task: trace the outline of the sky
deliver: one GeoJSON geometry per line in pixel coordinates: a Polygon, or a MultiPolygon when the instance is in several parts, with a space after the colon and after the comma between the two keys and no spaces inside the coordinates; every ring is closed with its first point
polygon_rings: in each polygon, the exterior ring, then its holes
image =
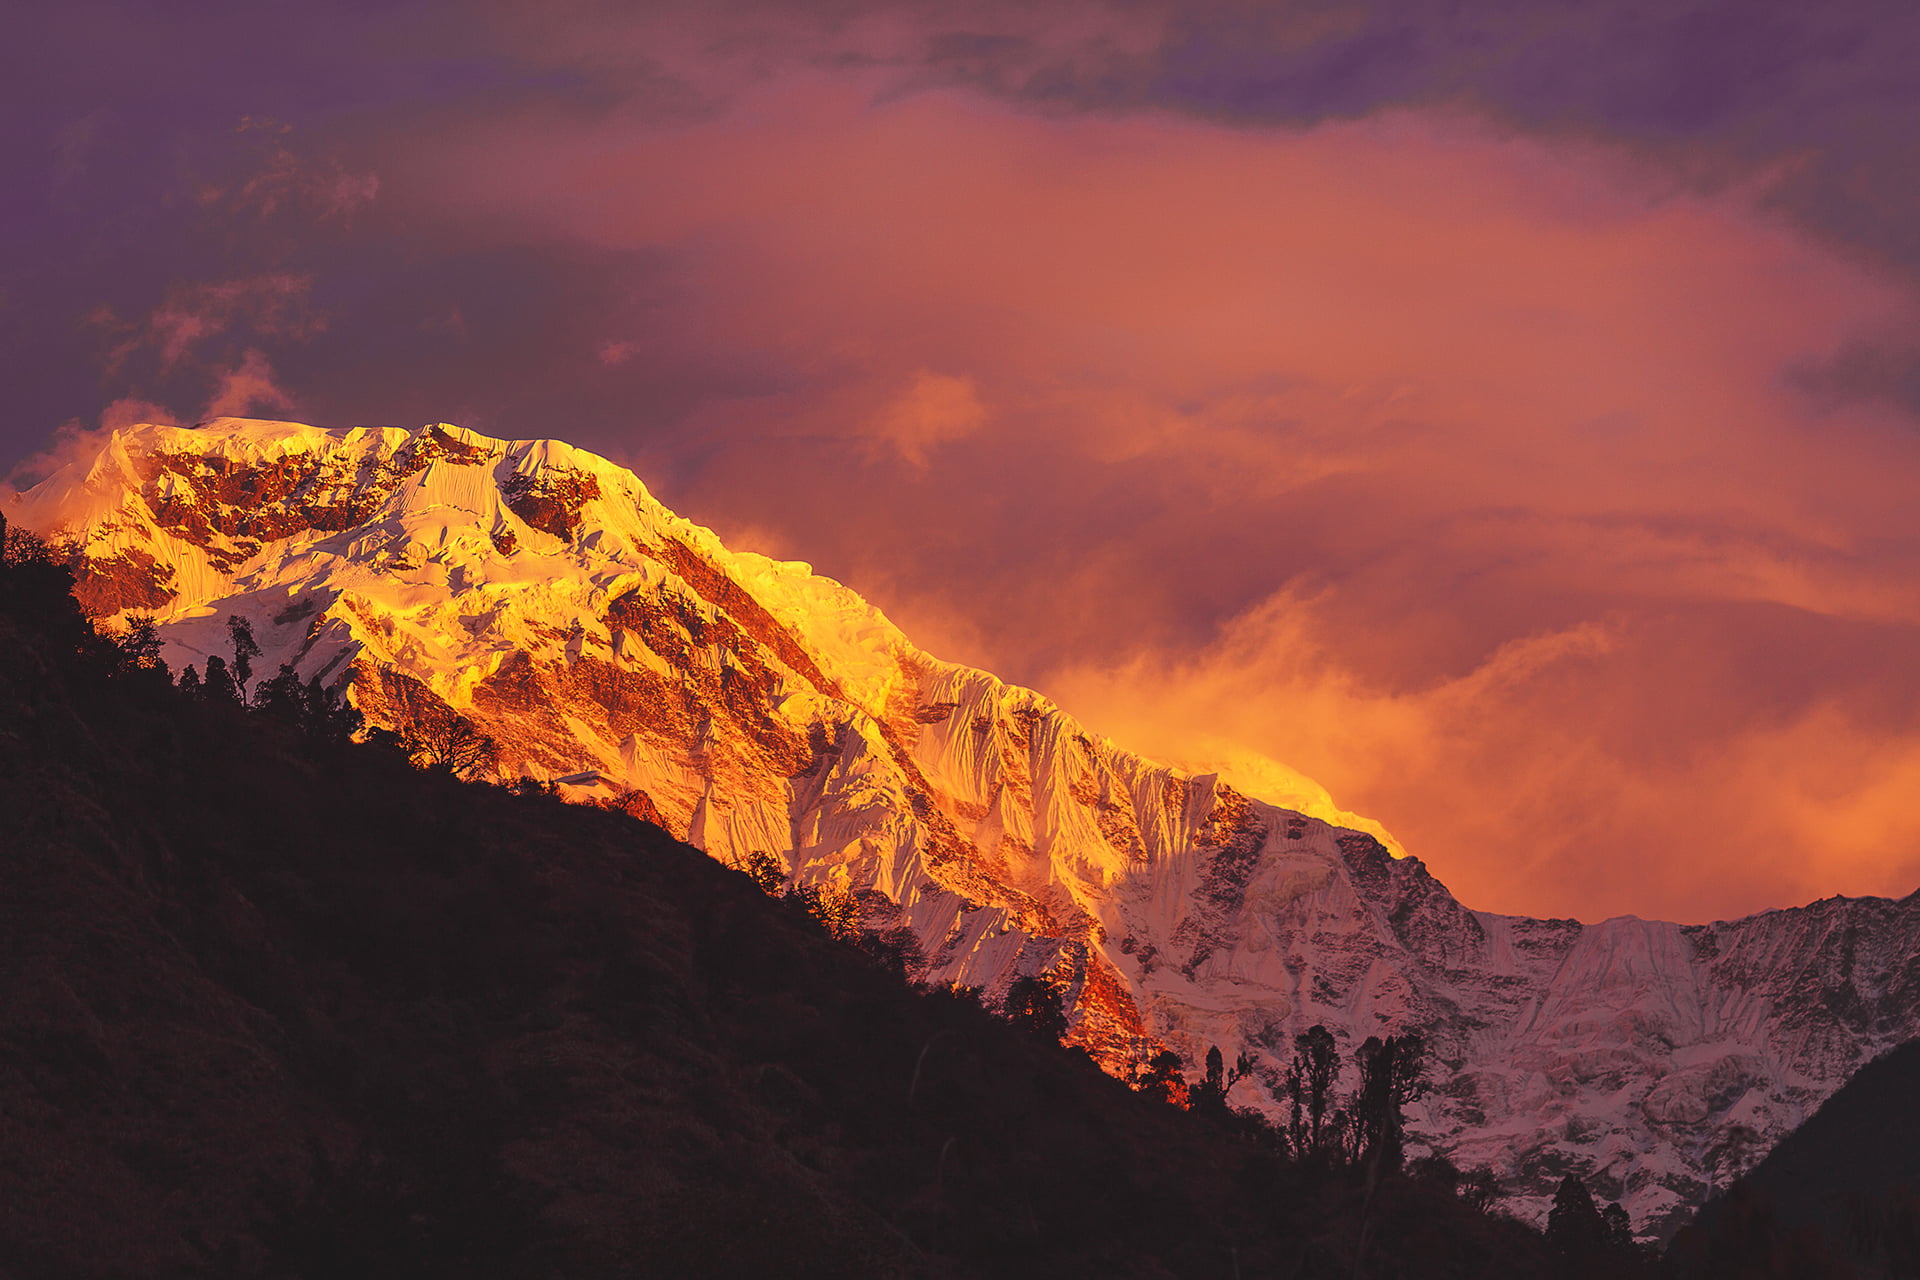
{"type": "Polygon", "coordinates": [[[1920,887],[1920,86],[1920,13],[1907,3],[1348,3],[520,3],[69,0],[25,5],[0,55],[12,108],[0,115],[0,464],[29,479],[53,451],[120,424],[248,414],[339,426],[447,421],[506,438],[561,437],[633,467],[664,502],[740,547],[807,562],[863,592],[929,651],[1037,688],[1124,745],[1257,786],[1282,761],[1385,827],[1471,907],[1596,920],[1623,913],[1698,922],[1840,894],[1904,895],[1920,887]]]}

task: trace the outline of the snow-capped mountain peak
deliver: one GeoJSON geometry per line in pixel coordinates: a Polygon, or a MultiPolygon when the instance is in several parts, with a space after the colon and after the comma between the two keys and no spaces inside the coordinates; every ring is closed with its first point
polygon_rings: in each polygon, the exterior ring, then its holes
{"type": "MultiPolygon", "coordinates": [[[[1561,1173],[1574,1168],[1654,1229],[1765,1150],[1871,1055],[1916,1031],[1915,901],[1835,900],[1704,927],[1618,919],[1595,925],[1490,915],[1463,908],[1415,858],[1396,858],[1316,789],[1276,771],[1291,809],[1204,774],[1162,765],[1090,733],[1041,695],[923,653],[866,600],[803,565],[727,550],[713,534],[669,512],[624,468],[559,441],[502,441],[453,427],[321,429],[297,424],[223,419],[192,429],[145,425],[118,431],[0,509],[23,526],[72,539],[80,599],[101,619],[153,614],[175,669],[228,650],[227,618],[246,617],[263,651],[254,668],[342,682],[372,722],[403,730],[459,714],[500,743],[503,775],[569,780],[568,792],[612,800],[731,863],[770,853],[799,884],[835,884],[858,896],[869,927],[910,926],[939,981],[980,986],[992,999],[1022,975],[1045,975],[1073,1009],[1073,1037],[1114,1070],[1165,1044],[1196,1064],[1209,1048],[1252,1053],[1269,1082],[1285,1067],[1297,1033],[1323,1023],[1349,1048],[1370,1035],[1418,1029],[1429,1039],[1435,1088],[1414,1118],[1415,1136],[1464,1165],[1490,1165],[1537,1215],[1561,1173]]],[[[1236,1105],[1275,1105],[1250,1079],[1235,1088],[1236,1105]]]]}

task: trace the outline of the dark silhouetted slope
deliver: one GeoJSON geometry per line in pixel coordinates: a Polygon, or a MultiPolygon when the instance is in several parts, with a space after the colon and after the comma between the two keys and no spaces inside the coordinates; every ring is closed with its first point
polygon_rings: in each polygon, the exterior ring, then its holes
{"type": "Polygon", "coordinates": [[[1909,1042],[1870,1062],[1725,1194],[1709,1203],[1675,1242],[1670,1268],[1680,1275],[1715,1275],[1756,1266],[1763,1255],[1790,1258],[1799,1275],[1920,1276],[1920,1042],[1909,1042]]]}
{"type": "Polygon", "coordinates": [[[0,1276],[11,1277],[298,1276],[1520,1276],[1548,1274],[1539,1237],[1515,1223],[1472,1213],[1434,1184],[1291,1166],[1228,1130],[1139,1096],[1080,1056],[996,1020],[965,995],[926,993],[701,853],[630,817],[413,770],[396,752],[324,740],[240,707],[190,699],[95,637],[68,601],[63,569],[18,561],[0,567],[0,1276]]]}

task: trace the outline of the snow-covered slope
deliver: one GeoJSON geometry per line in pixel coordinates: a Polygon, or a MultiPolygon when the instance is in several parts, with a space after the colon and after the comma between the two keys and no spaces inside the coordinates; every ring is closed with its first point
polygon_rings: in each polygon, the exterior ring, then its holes
{"type": "MultiPolygon", "coordinates": [[[[456,428],[329,430],[225,418],[196,429],[134,426],[4,506],[10,520],[78,541],[81,598],[100,617],[155,614],[175,669],[227,650],[227,617],[246,616],[264,651],[255,668],[344,681],[371,721],[402,729],[459,712],[502,743],[504,776],[597,773],[602,781],[570,792],[615,800],[727,861],[769,852],[801,883],[831,882],[861,894],[869,926],[911,925],[942,979],[1000,992],[1019,974],[1049,975],[1074,1009],[1074,1037],[1114,1069],[1164,1043],[1196,1063],[1210,1046],[1253,1053],[1270,1080],[1286,1065],[1295,1033],[1323,1022],[1350,1048],[1368,1035],[1420,1029],[1433,1045],[1435,1090],[1415,1115],[1416,1134],[1463,1165],[1491,1165],[1534,1215],[1569,1168],[1654,1230],[1760,1154],[1877,1051],[1916,1034],[1920,900],[1838,900],[1702,927],[1619,919],[1594,926],[1476,913],[1328,805],[1300,814],[1093,738],[1043,696],[922,653],[866,601],[804,566],[736,552],[659,505],[631,473],[565,443],[498,441],[456,428]]],[[[1248,1079],[1232,1100],[1260,1106],[1265,1094],[1248,1079]]]]}

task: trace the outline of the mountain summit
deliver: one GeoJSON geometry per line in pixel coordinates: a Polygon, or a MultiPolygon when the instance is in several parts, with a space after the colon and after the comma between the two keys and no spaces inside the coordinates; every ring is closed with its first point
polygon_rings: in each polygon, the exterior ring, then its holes
{"type": "MultiPolygon", "coordinates": [[[[1089,733],[1040,694],[926,655],[856,593],[799,565],[738,552],[661,506],[629,471],[562,442],[496,440],[454,427],[327,429],[224,418],[195,429],[132,426],[4,505],[9,520],[71,541],[81,603],[106,622],[151,613],[175,670],[229,650],[228,618],[247,618],[262,651],[254,667],[342,684],[370,722],[418,737],[462,720],[498,742],[501,775],[558,780],[572,797],[607,799],[736,866],[771,858],[794,883],[844,889],[869,929],[912,928],[938,982],[978,986],[993,1000],[1026,975],[1058,988],[1071,1014],[1071,1038],[1116,1072],[1165,1045],[1194,1064],[1212,1047],[1251,1054],[1271,1086],[1307,1026],[1326,1024],[1349,1050],[1368,1036],[1418,1029],[1432,1048],[1434,1092],[1411,1112],[1415,1139],[1467,1166],[1490,1166],[1537,1217],[1568,1170],[1657,1231],[1765,1152],[1867,1059],[1920,1030],[1920,900],[1840,899],[1699,927],[1621,918],[1593,926],[1467,910],[1415,858],[1395,858],[1349,815],[1293,797],[1261,797],[1133,754],[1089,733]]],[[[1251,1078],[1236,1085],[1236,1105],[1275,1106],[1251,1078]]]]}

